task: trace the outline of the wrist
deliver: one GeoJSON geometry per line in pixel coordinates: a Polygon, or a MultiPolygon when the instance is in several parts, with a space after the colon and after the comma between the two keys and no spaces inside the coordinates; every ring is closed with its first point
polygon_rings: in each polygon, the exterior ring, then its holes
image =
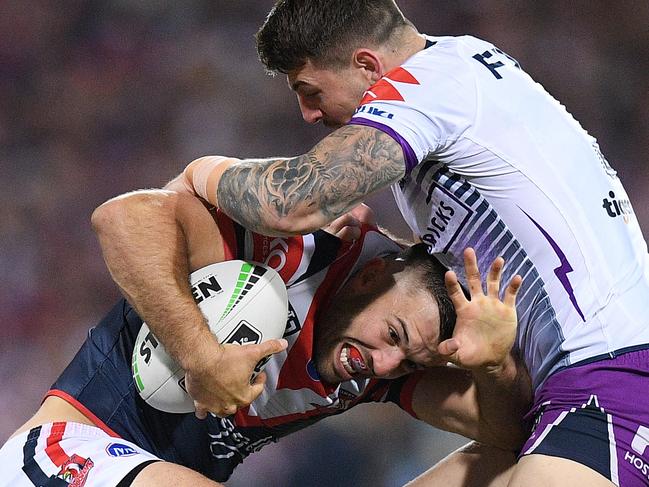
{"type": "Polygon", "coordinates": [[[223,346],[218,341],[216,337],[207,327],[205,331],[195,335],[194,339],[188,342],[182,357],[179,362],[182,368],[186,371],[195,373],[202,370],[211,369],[214,361],[221,355],[223,346]]]}
{"type": "Polygon", "coordinates": [[[233,164],[237,162],[239,159],[220,156],[207,156],[195,160],[188,165],[183,174],[193,187],[195,193],[200,197],[213,204],[217,204],[216,195],[216,190],[221,177],[226,170],[233,164]]]}
{"type": "Polygon", "coordinates": [[[510,352],[501,362],[487,365],[474,370],[473,372],[476,377],[488,379],[494,381],[510,381],[516,377],[517,373],[517,364],[510,352]]]}

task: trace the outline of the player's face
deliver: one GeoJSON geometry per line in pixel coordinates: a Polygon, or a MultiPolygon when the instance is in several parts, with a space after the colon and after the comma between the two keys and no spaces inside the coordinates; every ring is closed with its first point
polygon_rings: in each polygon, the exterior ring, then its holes
{"type": "Polygon", "coordinates": [[[316,340],[316,366],[322,379],[326,382],[334,384],[357,377],[396,378],[420,368],[441,365],[447,362],[437,354],[440,324],[439,311],[436,303],[427,291],[421,290],[408,279],[400,279],[391,288],[370,298],[366,298],[344,289],[323,318],[318,321],[316,340]]]}
{"type": "Polygon", "coordinates": [[[321,121],[326,127],[337,128],[345,124],[350,120],[364,93],[371,86],[359,69],[355,69],[351,66],[343,68],[335,68],[329,69],[315,66],[309,60],[304,66],[288,74],[288,84],[296,94],[302,115],[306,122],[314,124],[321,121]]]}

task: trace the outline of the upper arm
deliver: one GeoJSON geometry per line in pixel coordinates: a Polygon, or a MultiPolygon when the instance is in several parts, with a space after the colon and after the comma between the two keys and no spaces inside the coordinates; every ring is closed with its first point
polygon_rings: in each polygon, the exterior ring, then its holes
{"type": "Polygon", "coordinates": [[[99,236],[105,256],[114,256],[114,261],[122,261],[127,257],[134,260],[146,260],[152,251],[157,255],[170,255],[170,262],[176,255],[187,262],[188,270],[191,272],[208,264],[222,261],[225,257],[222,234],[210,212],[201,200],[188,194],[164,190],[141,190],[118,196],[102,204],[93,214],[92,219],[93,227],[99,236]]]}
{"type": "Polygon", "coordinates": [[[176,218],[183,231],[187,244],[187,252],[189,271],[191,272],[213,263],[225,261],[224,240],[223,234],[212,212],[216,210],[209,210],[199,198],[185,194],[177,194],[176,218]]]}
{"type": "Polygon", "coordinates": [[[389,135],[373,127],[350,125],[339,129],[321,141],[307,153],[293,158],[258,160],[243,160],[229,167],[223,174],[218,184],[217,196],[219,208],[244,226],[260,233],[272,235],[306,233],[318,229],[355,206],[372,193],[397,181],[405,175],[405,159],[400,144],[389,135]]]}

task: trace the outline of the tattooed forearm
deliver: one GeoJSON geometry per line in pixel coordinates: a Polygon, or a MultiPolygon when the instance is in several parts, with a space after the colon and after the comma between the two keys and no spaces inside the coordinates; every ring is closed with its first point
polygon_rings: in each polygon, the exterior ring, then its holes
{"type": "Polygon", "coordinates": [[[217,192],[219,207],[235,220],[250,229],[264,234],[303,233],[320,227],[344,213],[363,200],[367,195],[396,181],[404,175],[405,165],[401,146],[390,136],[374,128],[358,126],[345,126],[324,139],[306,154],[290,159],[245,160],[229,168],[220,179],[217,192]]]}

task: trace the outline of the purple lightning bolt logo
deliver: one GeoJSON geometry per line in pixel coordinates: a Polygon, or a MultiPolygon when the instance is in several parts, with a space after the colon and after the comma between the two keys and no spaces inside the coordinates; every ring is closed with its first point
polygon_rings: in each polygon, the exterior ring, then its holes
{"type": "Polygon", "coordinates": [[[571,284],[568,278],[567,274],[574,270],[568,261],[567,258],[558,245],[552,238],[532,217],[519,207],[522,211],[539,230],[551,246],[558,258],[561,265],[553,270],[557,277],[566,291],[571,302],[583,321],[586,321],[584,316],[578,304],[571,284]]]}

